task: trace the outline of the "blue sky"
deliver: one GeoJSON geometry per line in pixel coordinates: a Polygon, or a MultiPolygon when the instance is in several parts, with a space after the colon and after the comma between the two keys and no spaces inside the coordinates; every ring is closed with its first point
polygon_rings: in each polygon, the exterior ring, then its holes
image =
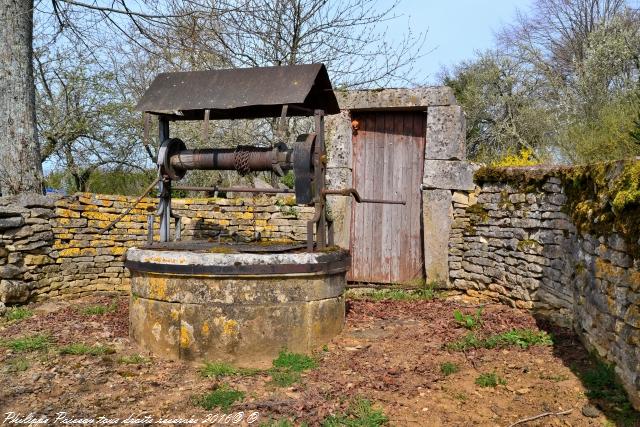
{"type": "MultiPolygon", "coordinates": [[[[444,66],[450,66],[462,60],[472,58],[474,51],[492,47],[494,43],[494,34],[502,25],[511,21],[517,8],[527,10],[533,0],[401,0],[395,12],[403,16],[389,23],[389,33],[407,32],[407,18],[414,32],[428,31],[426,42],[423,48],[425,52],[434,50],[418,60],[415,67],[428,83],[435,83],[437,73],[444,66]]],[[[379,4],[383,6],[390,0],[383,0],[379,4]]]]}

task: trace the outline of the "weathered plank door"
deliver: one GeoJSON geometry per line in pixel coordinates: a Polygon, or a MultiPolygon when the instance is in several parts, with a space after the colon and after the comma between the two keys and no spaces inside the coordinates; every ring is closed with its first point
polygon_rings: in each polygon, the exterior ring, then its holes
{"type": "Polygon", "coordinates": [[[408,282],[423,277],[423,257],[421,229],[421,198],[420,185],[422,181],[424,159],[426,114],[414,112],[374,112],[355,114],[351,118],[359,123],[353,137],[353,185],[363,197],[406,201],[406,205],[364,204],[352,203],[351,245],[352,265],[348,279],[354,281],[384,283],[408,282]]]}

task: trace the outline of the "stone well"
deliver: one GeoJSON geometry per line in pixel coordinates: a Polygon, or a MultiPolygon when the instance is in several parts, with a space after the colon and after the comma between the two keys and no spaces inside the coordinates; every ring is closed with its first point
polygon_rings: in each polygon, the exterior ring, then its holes
{"type": "Polygon", "coordinates": [[[270,364],[280,350],[307,353],[326,343],[342,330],[345,314],[344,291],[346,282],[345,276],[350,260],[347,251],[267,253],[213,253],[209,251],[164,250],[130,248],[127,253],[126,265],[131,273],[130,337],[142,347],[161,357],[194,361],[223,361],[246,367],[262,367],[270,364]]]}

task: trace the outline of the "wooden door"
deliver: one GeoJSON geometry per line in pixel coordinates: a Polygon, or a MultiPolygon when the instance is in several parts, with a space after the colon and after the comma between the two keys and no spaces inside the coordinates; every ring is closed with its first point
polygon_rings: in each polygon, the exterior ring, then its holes
{"type": "Polygon", "coordinates": [[[353,137],[353,185],[363,197],[406,201],[406,205],[366,204],[352,203],[351,245],[352,265],[348,278],[353,281],[383,283],[405,283],[423,277],[423,258],[421,224],[421,196],[420,185],[422,181],[424,157],[426,113],[409,112],[354,113],[352,119],[358,121],[358,128],[353,137]]]}

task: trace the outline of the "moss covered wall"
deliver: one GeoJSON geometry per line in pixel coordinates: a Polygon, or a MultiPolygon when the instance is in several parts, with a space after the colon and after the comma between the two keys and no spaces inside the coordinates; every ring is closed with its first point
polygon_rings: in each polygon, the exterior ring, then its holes
{"type": "Polygon", "coordinates": [[[586,346],[616,365],[616,369],[636,406],[640,404],[640,161],[623,161],[568,168],[482,168],[475,174],[476,190],[453,193],[454,216],[449,245],[450,286],[474,297],[495,299],[520,308],[530,308],[559,324],[573,327],[580,335],[586,346]]]}

